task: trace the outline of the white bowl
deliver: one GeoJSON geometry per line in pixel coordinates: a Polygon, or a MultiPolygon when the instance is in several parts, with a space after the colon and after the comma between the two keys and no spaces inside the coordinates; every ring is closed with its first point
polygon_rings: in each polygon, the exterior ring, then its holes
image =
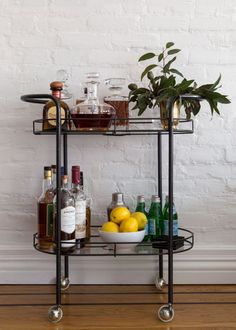
{"type": "Polygon", "coordinates": [[[135,232],[117,232],[119,233],[111,232],[106,232],[99,229],[98,231],[100,236],[104,242],[109,243],[135,243],[133,244],[117,244],[115,248],[120,249],[132,250],[138,243],[142,242],[145,236],[145,230],[143,230],[135,232]]]}

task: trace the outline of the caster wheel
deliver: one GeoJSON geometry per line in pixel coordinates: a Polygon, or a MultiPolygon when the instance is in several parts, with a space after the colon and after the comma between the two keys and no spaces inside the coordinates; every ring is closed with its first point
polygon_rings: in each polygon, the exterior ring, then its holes
{"type": "Polygon", "coordinates": [[[69,287],[70,286],[70,282],[69,278],[65,277],[62,277],[61,280],[61,289],[62,291],[66,291],[69,287]]]}
{"type": "Polygon", "coordinates": [[[51,307],[50,307],[48,311],[48,317],[50,322],[55,323],[59,322],[62,318],[63,316],[63,312],[61,307],[56,305],[55,305],[51,307]]]}
{"type": "Polygon", "coordinates": [[[166,281],[162,278],[156,277],[155,281],[155,285],[157,289],[157,290],[162,291],[165,286],[166,286],[166,281]]]}
{"type": "Polygon", "coordinates": [[[158,311],[158,315],[159,319],[163,322],[171,322],[173,320],[174,316],[174,310],[171,306],[167,305],[163,305],[163,307],[162,305],[158,311]]]}

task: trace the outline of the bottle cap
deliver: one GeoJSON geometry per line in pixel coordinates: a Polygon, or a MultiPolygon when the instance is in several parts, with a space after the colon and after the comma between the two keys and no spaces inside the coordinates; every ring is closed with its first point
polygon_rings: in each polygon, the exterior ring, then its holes
{"type": "Polygon", "coordinates": [[[61,176],[63,176],[65,174],[64,169],[63,165],[62,167],[61,165],[61,176]]]}
{"type": "Polygon", "coordinates": [[[80,166],[72,166],[72,183],[76,184],[80,184],[80,166]]]}
{"type": "Polygon", "coordinates": [[[49,166],[45,166],[44,169],[44,176],[45,178],[50,177],[51,177],[52,173],[51,171],[51,167],[49,166]]]}
{"type": "Polygon", "coordinates": [[[154,202],[160,202],[160,197],[157,195],[152,195],[152,197],[151,201],[154,202]]]}
{"type": "Polygon", "coordinates": [[[144,195],[138,195],[137,197],[137,201],[138,203],[142,203],[145,202],[145,198],[144,195]]]}
{"type": "Polygon", "coordinates": [[[50,89],[53,90],[62,90],[63,88],[63,83],[59,81],[53,81],[55,82],[51,82],[50,85],[50,89]]]}
{"type": "Polygon", "coordinates": [[[115,192],[117,193],[113,193],[112,196],[112,202],[116,203],[117,204],[122,204],[124,203],[123,198],[123,193],[119,192],[115,192]]]}

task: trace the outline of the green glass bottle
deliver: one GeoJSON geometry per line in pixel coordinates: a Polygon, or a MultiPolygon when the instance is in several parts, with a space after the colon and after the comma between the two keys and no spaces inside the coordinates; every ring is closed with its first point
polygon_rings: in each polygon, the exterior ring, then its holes
{"type": "MultiPolygon", "coordinates": [[[[162,235],[169,235],[169,198],[167,195],[166,198],[165,204],[163,210],[163,217],[161,229],[162,233],[162,235]]],[[[178,236],[178,216],[174,202],[173,203],[173,236],[178,236]]]]}
{"type": "Polygon", "coordinates": [[[160,234],[160,225],[161,211],[160,200],[159,196],[155,195],[152,195],[150,210],[149,209],[148,218],[149,235],[149,239],[152,241],[156,239],[160,234]]]}
{"type": "MultiPolygon", "coordinates": [[[[147,217],[147,213],[145,209],[145,199],[143,195],[139,195],[137,198],[137,205],[135,211],[136,212],[141,212],[145,214],[147,217]]],[[[143,241],[148,241],[149,237],[149,233],[148,222],[145,228],[145,236],[143,241]]]]}

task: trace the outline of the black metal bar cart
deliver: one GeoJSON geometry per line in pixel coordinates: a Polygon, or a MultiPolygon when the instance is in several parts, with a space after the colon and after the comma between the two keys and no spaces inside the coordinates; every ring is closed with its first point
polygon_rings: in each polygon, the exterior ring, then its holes
{"type": "MultiPolygon", "coordinates": [[[[24,95],[20,98],[26,102],[43,104],[49,100],[54,101],[56,108],[56,131],[43,131],[42,128],[43,119],[33,121],[33,133],[36,135],[52,135],[56,136],[57,192],[57,216],[55,242],[55,251],[40,249],[38,242],[38,235],[34,233],[34,248],[39,251],[44,253],[56,255],[56,302],[54,306],[50,307],[48,312],[49,320],[56,323],[62,319],[63,313],[61,305],[61,291],[65,290],[70,286],[69,275],[69,258],[75,256],[79,257],[88,256],[131,256],[150,255],[159,256],[159,273],[156,278],[155,283],[158,290],[162,290],[166,284],[163,274],[163,256],[168,255],[168,299],[167,304],[160,307],[158,313],[159,319],[164,322],[169,322],[174,318],[173,299],[173,254],[187,251],[193,248],[194,242],[194,236],[191,231],[183,228],[179,228],[181,234],[184,238],[184,242],[180,248],[175,248],[175,239],[173,236],[173,221],[172,217],[173,209],[173,174],[174,136],[180,134],[192,134],[194,130],[193,120],[179,119],[179,125],[177,129],[173,129],[173,106],[176,98],[168,98],[167,107],[169,111],[168,125],[169,129],[165,130],[154,125],[161,120],[158,118],[129,118],[129,128],[117,128],[115,118],[113,124],[107,131],[83,131],[70,129],[66,130],[62,130],[61,123],[61,113],[60,104],[57,98],[47,94],[31,94],[29,95],[24,95]],[[97,232],[98,226],[92,226],[92,233],[90,241],[86,243],[84,247],[70,252],[63,252],[61,248],[61,215],[60,211],[61,191],[60,170],[62,163],[62,157],[65,172],[67,175],[68,167],[68,155],[67,140],[69,135],[102,135],[114,137],[118,136],[137,135],[148,135],[157,136],[158,193],[162,204],[162,138],[165,134],[168,138],[168,184],[169,206],[169,233],[168,244],[164,246],[147,242],[142,242],[133,250],[129,251],[117,249],[117,243],[109,244],[109,249],[107,249],[106,243],[102,242],[97,232]],[[64,276],[61,275],[61,258],[64,257],[64,276]]],[[[193,95],[182,95],[179,99],[194,99],[201,100],[200,97],[193,95]]]]}

